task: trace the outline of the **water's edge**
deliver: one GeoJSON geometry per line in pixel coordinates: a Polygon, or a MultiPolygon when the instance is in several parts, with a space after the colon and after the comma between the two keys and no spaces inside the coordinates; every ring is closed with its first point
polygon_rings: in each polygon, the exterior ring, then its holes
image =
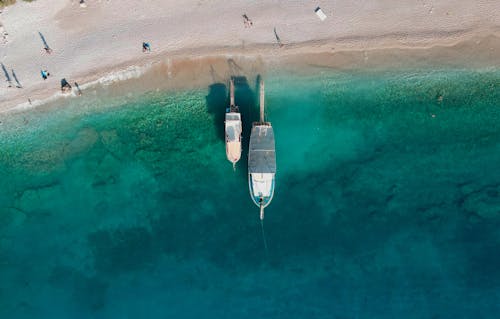
{"type": "MultiPolygon", "coordinates": [[[[160,91],[113,95],[114,90],[100,91],[44,109],[14,114],[2,120],[0,138],[0,315],[11,318],[80,318],[138,317],[147,312],[153,317],[307,317],[410,318],[488,318],[499,311],[500,283],[499,265],[500,183],[499,70],[465,70],[342,72],[316,68],[310,74],[278,73],[266,76],[266,107],[276,135],[278,172],[276,193],[265,223],[270,255],[264,253],[257,210],[249,198],[244,153],[235,173],[225,158],[223,139],[223,114],[227,100],[227,84],[219,81],[202,90],[160,91]]],[[[245,124],[244,140],[248,140],[249,125],[256,116],[255,79],[250,77],[237,86],[237,103],[242,107],[245,124]]]]}

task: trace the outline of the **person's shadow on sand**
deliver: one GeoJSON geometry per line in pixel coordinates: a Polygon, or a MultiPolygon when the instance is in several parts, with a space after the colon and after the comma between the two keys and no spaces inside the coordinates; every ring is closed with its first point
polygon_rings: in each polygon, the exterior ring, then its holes
{"type": "Polygon", "coordinates": [[[8,87],[12,87],[12,80],[8,71],[3,63],[1,63],[1,66],[4,73],[5,78],[6,76],[6,80],[9,84],[8,87]]]}
{"type": "Polygon", "coordinates": [[[16,74],[14,70],[12,68],[11,72],[13,77],[16,82],[16,87],[18,88],[22,88],[22,86],[19,80],[18,79],[16,74]]]}
{"type": "Polygon", "coordinates": [[[44,36],[41,32],[38,32],[39,35],[43,43],[45,51],[50,54],[52,51],[52,50],[48,44],[44,36]]]}

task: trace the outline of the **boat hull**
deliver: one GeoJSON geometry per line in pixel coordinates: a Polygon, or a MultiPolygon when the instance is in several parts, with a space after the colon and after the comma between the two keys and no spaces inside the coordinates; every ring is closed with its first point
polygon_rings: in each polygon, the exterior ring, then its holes
{"type": "Polygon", "coordinates": [[[226,155],[227,159],[234,165],[240,160],[242,151],[241,144],[242,125],[241,121],[241,117],[240,113],[235,112],[226,113],[225,122],[225,133],[226,155]]]}

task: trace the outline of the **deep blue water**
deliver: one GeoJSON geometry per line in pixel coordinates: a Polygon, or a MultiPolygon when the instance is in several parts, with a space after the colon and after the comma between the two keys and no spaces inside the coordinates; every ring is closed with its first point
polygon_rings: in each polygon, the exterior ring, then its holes
{"type": "MultiPolygon", "coordinates": [[[[244,154],[234,173],[226,158],[223,140],[223,115],[227,100],[226,84],[215,84],[204,90],[147,93],[115,97],[89,95],[61,102],[59,106],[2,117],[0,131],[0,318],[489,318],[497,318],[500,310],[500,70],[381,71],[369,73],[339,73],[319,69],[312,76],[285,74],[266,77],[266,112],[276,134],[278,172],[274,202],[266,209],[265,229],[269,251],[265,254],[257,208],[249,198],[244,154]]],[[[255,78],[239,84],[236,93],[245,121],[244,141],[248,141],[249,124],[256,118],[255,78]]]]}

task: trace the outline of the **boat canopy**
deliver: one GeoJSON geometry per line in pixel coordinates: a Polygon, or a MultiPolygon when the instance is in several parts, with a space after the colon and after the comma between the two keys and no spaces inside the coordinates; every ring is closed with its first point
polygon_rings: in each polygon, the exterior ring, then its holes
{"type": "Polygon", "coordinates": [[[248,169],[250,174],[259,173],[276,173],[275,143],[274,134],[272,126],[263,124],[265,125],[255,125],[252,129],[249,150],[249,165],[248,169]]]}
{"type": "Polygon", "coordinates": [[[225,130],[226,136],[226,141],[240,141],[241,131],[242,133],[242,127],[240,119],[240,115],[239,113],[233,114],[235,113],[231,114],[226,114],[225,130]]]}
{"type": "Polygon", "coordinates": [[[239,140],[237,136],[236,135],[236,131],[234,126],[227,126],[226,131],[227,142],[228,141],[235,141],[239,140]]]}

